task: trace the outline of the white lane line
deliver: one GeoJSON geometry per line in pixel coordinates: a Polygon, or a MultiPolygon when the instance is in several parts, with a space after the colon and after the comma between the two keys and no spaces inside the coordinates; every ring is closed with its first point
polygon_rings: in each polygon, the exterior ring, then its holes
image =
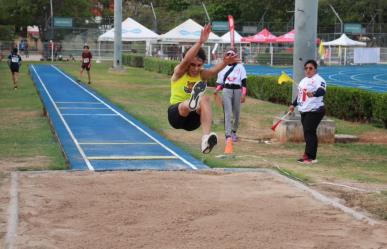
{"type": "Polygon", "coordinates": [[[386,73],[382,73],[384,74],[378,74],[373,76],[373,79],[379,81],[384,82],[382,83],[386,83],[387,82],[384,78],[384,81],[383,79],[379,79],[380,75],[381,76],[387,75],[386,73]]]}
{"type": "Polygon", "coordinates": [[[83,150],[79,144],[77,140],[73,134],[67,123],[60,112],[52,97],[48,91],[42,80],[36,70],[34,66],[35,65],[31,65],[32,68],[36,74],[50,100],[54,107],[57,113],[64,125],[66,129],[77,148],[85,162],[89,170],[94,170],[90,162],[87,158],[83,150]]]}
{"type": "Polygon", "coordinates": [[[164,148],[172,154],[177,157],[182,161],[193,169],[197,170],[197,167],[185,159],[183,158],[171,149],[159,141],[140,127],[128,119],[116,110],[99,98],[82,86],[76,82],[71,78],[60,70],[56,67],[56,66],[52,65],[51,66],[67,78],[77,86],[79,87],[89,94],[102,103],[130,124],[142,132],[147,136],[164,148]]]}
{"type": "Polygon", "coordinates": [[[18,177],[17,172],[12,172],[11,175],[10,199],[10,203],[8,209],[7,231],[5,237],[4,248],[7,249],[11,249],[15,248],[14,246],[16,235],[17,237],[18,215],[18,177]]]}
{"type": "Polygon", "coordinates": [[[350,76],[350,80],[351,79],[357,82],[364,82],[368,80],[358,79],[357,78],[357,77],[369,74],[370,73],[364,73],[360,74],[355,74],[350,76]]]}
{"type": "Polygon", "coordinates": [[[98,110],[107,109],[109,108],[95,107],[59,107],[60,110],[64,110],[69,109],[74,110],[72,109],[78,110],[76,109],[83,110],[98,110]]]}
{"type": "Polygon", "coordinates": [[[83,142],[78,144],[83,145],[155,145],[158,143],[152,142],[119,142],[83,142]]]}
{"type": "Polygon", "coordinates": [[[89,156],[88,159],[91,160],[162,160],[179,159],[175,156],[89,156]]]}
{"type": "Polygon", "coordinates": [[[61,114],[64,116],[119,116],[116,114],[89,114],[86,113],[82,114],[61,114]]]}
{"type": "Polygon", "coordinates": [[[54,103],[61,104],[103,104],[99,102],[70,102],[62,101],[60,102],[56,102],[54,103]]]}
{"type": "Polygon", "coordinates": [[[339,73],[335,74],[331,74],[327,77],[331,80],[334,81],[339,81],[339,80],[334,78],[334,76],[339,75],[339,73]]]}

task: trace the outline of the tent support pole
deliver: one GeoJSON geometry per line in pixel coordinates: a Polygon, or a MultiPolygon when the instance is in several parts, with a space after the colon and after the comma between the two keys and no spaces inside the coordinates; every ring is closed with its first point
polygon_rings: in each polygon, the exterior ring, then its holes
{"type": "Polygon", "coordinates": [[[98,60],[97,58],[96,63],[100,63],[101,61],[101,56],[100,51],[101,45],[101,41],[98,41],[98,60]]]}
{"type": "Polygon", "coordinates": [[[208,44],[207,49],[208,58],[209,58],[208,62],[210,65],[212,61],[211,60],[211,48],[208,44]]]}

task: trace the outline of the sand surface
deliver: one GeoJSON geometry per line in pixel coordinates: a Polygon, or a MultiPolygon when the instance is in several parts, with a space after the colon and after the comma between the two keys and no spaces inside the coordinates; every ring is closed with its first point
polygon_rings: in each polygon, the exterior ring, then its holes
{"type": "Polygon", "coordinates": [[[291,248],[387,248],[387,227],[385,223],[371,225],[364,221],[359,221],[341,211],[314,199],[310,194],[297,188],[281,177],[264,172],[230,173],[209,171],[205,172],[169,172],[139,171],[137,172],[76,172],[20,173],[18,181],[19,201],[19,214],[18,235],[15,242],[16,248],[64,248],[68,249],[77,248],[132,248],[184,249],[203,248],[212,249],[291,248]]]}

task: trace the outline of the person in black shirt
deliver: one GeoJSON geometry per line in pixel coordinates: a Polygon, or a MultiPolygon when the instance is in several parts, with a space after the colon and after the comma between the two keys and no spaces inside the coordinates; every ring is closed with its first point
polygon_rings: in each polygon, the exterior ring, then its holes
{"type": "Polygon", "coordinates": [[[19,67],[20,69],[22,59],[18,53],[18,49],[14,47],[11,53],[8,57],[8,64],[12,74],[12,78],[15,91],[17,89],[18,89],[17,81],[18,79],[19,67]]]}

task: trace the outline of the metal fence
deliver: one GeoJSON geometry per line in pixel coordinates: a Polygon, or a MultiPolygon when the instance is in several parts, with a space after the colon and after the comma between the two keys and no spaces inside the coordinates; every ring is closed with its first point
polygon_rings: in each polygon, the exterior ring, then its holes
{"type": "MultiPolygon", "coordinates": [[[[292,65],[293,61],[293,46],[290,44],[269,44],[244,43],[236,45],[237,52],[244,63],[249,64],[272,65],[292,65]]],[[[27,49],[20,50],[23,60],[79,60],[81,56],[84,44],[83,41],[72,41],[64,42],[44,42],[30,43],[27,49]]],[[[171,44],[159,43],[147,44],[144,42],[123,42],[122,49],[122,53],[133,53],[167,59],[181,60],[183,52],[191,46],[190,44],[171,44]]],[[[325,56],[324,60],[324,64],[329,65],[345,65],[353,64],[354,56],[353,48],[346,48],[330,47],[329,56],[325,56]]],[[[114,53],[114,42],[100,42],[92,41],[87,43],[93,55],[93,59],[102,60],[112,60],[114,53]]],[[[204,49],[208,58],[207,62],[214,63],[220,61],[226,51],[230,49],[230,44],[205,44],[204,49]]],[[[20,47],[19,42],[0,41],[0,59],[6,58],[13,47],[20,47]]],[[[387,47],[380,48],[380,61],[387,64],[387,47]]],[[[318,53],[315,58],[319,58],[318,53]]]]}

